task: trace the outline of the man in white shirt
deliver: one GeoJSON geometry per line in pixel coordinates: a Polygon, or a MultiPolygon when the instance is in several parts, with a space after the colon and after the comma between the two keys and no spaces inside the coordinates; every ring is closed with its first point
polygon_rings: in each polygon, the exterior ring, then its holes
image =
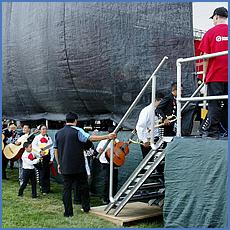
{"type": "MultiPolygon", "coordinates": [[[[138,121],[136,125],[136,129],[138,138],[143,144],[140,145],[143,157],[144,158],[148,153],[151,149],[150,142],[151,135],[150,137],[151,122],[152,114],[154,108],[152,103],[142,109],[139,115],[138,121]]],[[[159,93],[156,96],[155,105],[154,103],[155,108],[158,106],[163,97],[163,94],[159,93]]],[[[157,129],[155,129],[154,136],[155,137],[159,136],[159,130],[157,129]]],[[[158,119],[156,115],[155,118],[156,121],[158,119]]]]}

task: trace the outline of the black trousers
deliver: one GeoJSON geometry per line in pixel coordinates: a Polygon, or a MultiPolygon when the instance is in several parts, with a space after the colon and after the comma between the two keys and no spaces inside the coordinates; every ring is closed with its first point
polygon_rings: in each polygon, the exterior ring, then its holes
{"type": "Polygon", "coordinates": [[[33,169],[23,169],[23,182],[19,189],[18,195],[21,196],[23,195],[23,192],[27,185],[30,179],[31,182],[32,188],[32,197],[36,197],[37,196],[36,183],[36,179],[35,170],[33,169]]]}
{"type": "Polygon", "coordinates": [[[2,152],[2,179],[6,179],[7,178],[6,175],[6,169],[9,161],[2,152]]]}
{"type": "Polygon", "coordinates": [[[149,152],[152,148],[149,146],[150,147],[146,147],[142,145],[140,145],[142,153],[143,159],[145,158],[145,157],[149,152]]]}
{"type": "MultiPolygon", "coordinates": [[[[210,126],[208,132],[213,133],[219,133],[219,129],[220,123],[227,129],[228,125],[227,119],[228,121],[228,101],[226,100],[211,100],[209,101],[208,102],[208,114],[207,114],[210,124],[210,126]]],[[[208,96],[212,96],[227,95],[228,93],[228,83],[220,82],[212,82],[207,84],[207,92],[208,96]]]]}
{"type": "Polygon", "coordinates": [[[89,189],[87,178],[88,178],[86,172],[82,173],[74,174],[62,174],[63,178],[63,187],[64,185],[63,194],[63,202],[65,210],[64,215],[65,216],[72,216],[73,214],[72,195],[72,191],[73,185],[75,185],[77,183],[79,187],[79,191],[81,198],[81,202],[83,210],[87,212],[90,208],[90,204],[89,189]]]}
{"type": "Polygon", "coordinates": [[[47,155],[43,157],[42,166],[39,170],[39,179],[42,192],[43,193],[49,193],[50,191],[50,155],[47,155]]]}
{"type": "MultiPolygon", "coordinates": [[[[108,164],[104,164],[103,162],[102,167],[103,167],[104,181],[104,186],[103,199],[105,202],[109,202],[109,188],[110,172],[110,165],[108,164]]],[[[113,196],[117,193],[118,183],[118,168],[114,168],[113,171],[113,196]]]]}

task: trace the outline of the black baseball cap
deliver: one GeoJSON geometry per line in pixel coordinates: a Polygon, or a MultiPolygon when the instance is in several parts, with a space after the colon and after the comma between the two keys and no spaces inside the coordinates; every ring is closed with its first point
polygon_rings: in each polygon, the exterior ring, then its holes
{"type": "Polygon", "coordinates": [[[78,115],[77,114],[73,112],[69,112],[66,116],[66,120],[77,120],[78,119],[78,115]]]}
{"type": "Polygon", "coordinates": [[[228,15],[228,10],[224,7],[218,7],[220,8],[216,8],[213,13],[213,15],[209,18],[212,19],[213,19],[214,16],[217,15],[224,17],[226,17],[227,19],[228,15]]]}

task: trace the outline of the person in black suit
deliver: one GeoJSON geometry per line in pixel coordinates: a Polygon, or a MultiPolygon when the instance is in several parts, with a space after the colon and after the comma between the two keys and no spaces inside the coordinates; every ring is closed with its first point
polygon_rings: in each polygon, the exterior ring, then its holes
{"type": "Polygon", "coordinates": [[[175,81],[171,86],[171,91],[170,95],[165,96],[161,101],[159,105],[157,106],[156,111],[157,115],[163,120],[164,124],[164,136],[174,136],[176,135],[175,128],[175,122],[170,122],[170,120],[166,117],[168,116],[175,115],[176,117],[177,110],[176,103],[177,89],[177,85],[175,81]]]}

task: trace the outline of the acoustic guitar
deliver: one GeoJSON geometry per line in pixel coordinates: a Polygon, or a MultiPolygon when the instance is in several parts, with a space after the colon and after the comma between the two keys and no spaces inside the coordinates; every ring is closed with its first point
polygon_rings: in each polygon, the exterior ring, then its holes
{"type": "Polygon", "coordinates": [[[29,137],[24,136],[23,138],[23,136],[19,139],[21,139],[21,144],[19,146],[12,143],[9,144],[5,146],[4,150],[3,151],[4,154],[6,158],[12,161],[15,161],[20,159],[22,154],[23,154],[24,150],[23,145],[27,140],[30,137],[34,134],[38,132],[36,129],[35,131],[28,136],[29,137]]]}
{"type": "MultiPolygon", "coordinates": [[[[119,141],[121,142],[114,143],[114,148],[113,163],[115,167],[119,167],[123,165],[125,162],[126,155],[129,153],[129,143],[119,141]]],[[[110,159],[111,153],[110,148],[106,151],[105,156],[106,158],[109,163],[110,159]]]]}

